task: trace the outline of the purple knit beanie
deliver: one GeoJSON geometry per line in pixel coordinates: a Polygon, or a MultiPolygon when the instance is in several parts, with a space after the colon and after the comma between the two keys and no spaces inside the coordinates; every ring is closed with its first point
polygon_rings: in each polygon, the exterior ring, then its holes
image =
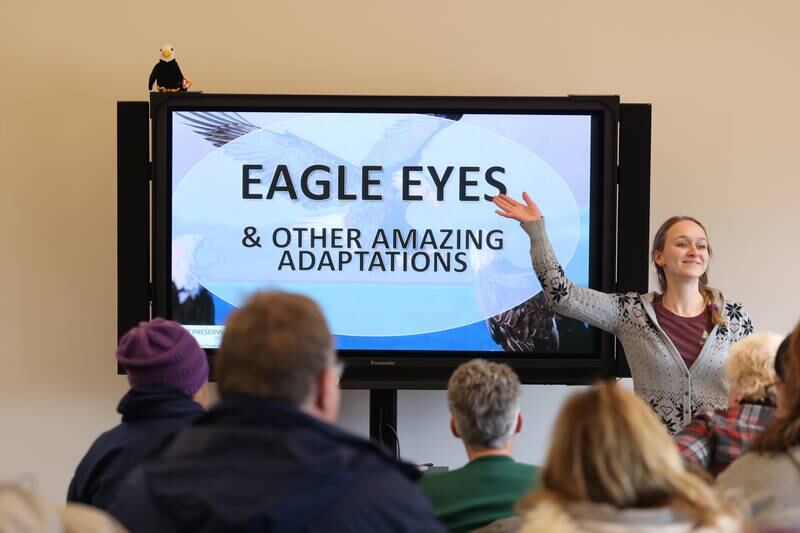
{"type": "Polygon", "coordinates": [[[180,389],[189,396],[193,396],[207,380],[209,372],[206,354],[189,332],[178,323],[160,318],[156,318],[148,322],[141,322],[125,334],[120,341],[116,355],[119,362],[126,371],[130,385],[134,387],[159,383],[172,385],[180,389]]]}

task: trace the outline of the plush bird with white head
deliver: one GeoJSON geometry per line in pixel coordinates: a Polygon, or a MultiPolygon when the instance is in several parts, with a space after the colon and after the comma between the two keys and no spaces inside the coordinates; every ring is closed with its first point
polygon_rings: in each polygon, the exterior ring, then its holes
{"type": "Polygon", "coordinates": [[[165,43],[160,50],[160,61],[154,66],[149,79],[148,89],[152,91],[154,82],[159,92],[175,92],[187,90],[191,87],[191,81],[184,77],[175,59],[174,46],[165,43]]]}

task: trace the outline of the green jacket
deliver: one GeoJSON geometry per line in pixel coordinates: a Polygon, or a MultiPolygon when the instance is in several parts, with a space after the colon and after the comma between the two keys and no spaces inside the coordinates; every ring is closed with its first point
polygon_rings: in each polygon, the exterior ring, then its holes
{"type": "Polygon", "coordinates": [[[449,472],[424,475],[419,482],[420,487],[431,502],[436,515],[452,533],[468,532],[500,519],[515,515],[514,506],[519,499],[536,485],[538,471],[536,467],[518,462],[507,456],[486,456],[471,461],[463,467],[449,472]]]}

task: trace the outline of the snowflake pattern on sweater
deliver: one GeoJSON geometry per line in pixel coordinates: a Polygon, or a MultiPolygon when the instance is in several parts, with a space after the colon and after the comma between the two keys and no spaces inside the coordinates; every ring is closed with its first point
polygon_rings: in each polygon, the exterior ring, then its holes
{"type": "Polygon", "coordinates": [[[566,276],[552,249],[546,234],[543,219],[522,224],[531,241],[531,256],[533,267],[542,286],[542,292],[557,313],[586,322],[616,336],[622,344],[631,369],[635,391],[646,400],[673,435],[686,425],[696,411],[723,409],[727,407],[727,385],[724,380],[723,367],[730,345],[753,332],[753,324],[747,312],[739,302],[719,300],[718,304],[726,320],[726,324],[715,326],[706,340],[694,364],[688,369],[673,343],[659,326],[652,306],[656,293],[605,293],[575,285],[566,276]]]}

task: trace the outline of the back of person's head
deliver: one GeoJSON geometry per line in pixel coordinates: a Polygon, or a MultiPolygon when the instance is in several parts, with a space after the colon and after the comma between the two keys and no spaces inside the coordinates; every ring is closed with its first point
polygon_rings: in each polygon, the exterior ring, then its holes
{"type": "Polygon", "coordinates": [[[791,336],[786,336],[780,344],[777,350],[774,362],[774,368],[776,377],[775,384],[776,407],[777,405],[776,417],[782,417],[786,407],[785,389],[784,384],[786,377],[786,359],[788,355],[791,336]]]}
{"type": "Polygon", "coordinates": [[[780,414],[768,427],[755,438],[751,446],[753,450],[764,453],[771,452],[783,452],[792,447],[800,445],[800,322],[786,340],[787,348],[780,358],[781,369],[777,372],[782,383],[780,414]]]}
{"type": "Polygon", "coordinates": [[[322,311],[316,303],[306,296],[279,292],[264,292],[255,295],[228,318],[217,359],[216,373],[220,395],[243,395],[258,396],[287,401],[298,407],[309,401],[316,391],[319,375],[335,362],[333,340],[322,311]]]}
{"type": "Polygon", "coordinates": [[[774,368],[776,376],[782,383],[786,378],[785,373],[786,361],[789,351],[791,335],[787,335],[782,341],[777,349],[774,364],[774,368]]]}
{"type": "Polygon", "coordinates": [[[725,373],[732,391],[739,402],[766,403],[775,406],[775,356],[782,337],[773,333],[758,333],[746,337],[731,346],[725,366],[725,373]]]}
{"type": "Polygon", "coordinates": [[[618,509],[647,508],[670,506],[688,515],[698,524],[714,524],[723,506],[708,485],[685,469],[681,456],[664,427],[649,407],[640,398],[611,382],[599,384],[568,399],[557,418],[546,462],[540,473],[540,491],[525,499],[520,508],[530,508],[540,500],[553,499],[567,503],[587,503],[606,504],[618,509]]]}
{"type": "Polygon", "coordinates": [[[0,532],[5,533],[122,533],[126,531],[118,522],[100,510],[82,504],[68,504],[59,508],[49,505],[33,490],[18,483],[0,483],[0,532]]]}
{"type": "Polygon", "coordinates": [[[487,448],[499,448],[516,432],[521,390],[519,379],[514,371],[508,365],[475,359],[459,366],[450,378],[448,385],[448,402],[456,430],[467,446],[487,448]]]}
{"type": "Polygon", "coordinates": [[[116,354],[118,362],[126,371],[129,383],[133,387],[155,384],[173,385],[191,398],[207,384],[209,369],[205,352],[190,333],[178,323],[160,318],[156,318],[148,322],[143,322],[126,333],[120,340],[116,354]]]}

